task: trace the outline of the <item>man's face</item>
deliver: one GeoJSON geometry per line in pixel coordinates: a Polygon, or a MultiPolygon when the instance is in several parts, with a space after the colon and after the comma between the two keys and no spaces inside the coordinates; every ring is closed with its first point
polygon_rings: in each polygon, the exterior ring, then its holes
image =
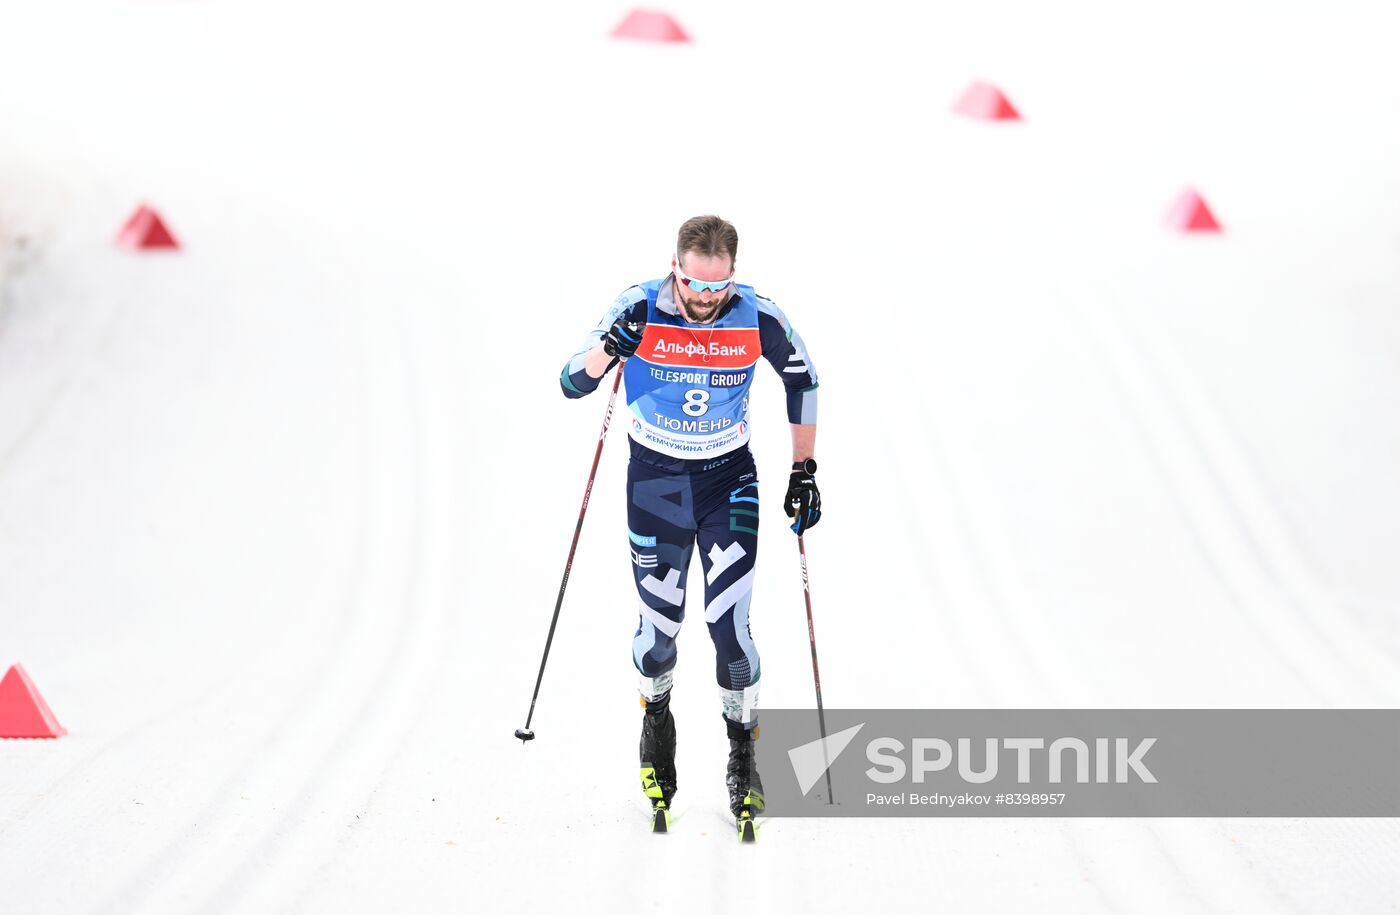
{"type": "MultiPolygon", "coordinates": [[[[677,276],[673,284],[675,295],[683,307],[686,317],[694,323],[707,323],[715,318],[721,305],[725,302],[732,289],[728,286],[716,291],[705,290],[697,291],[691,288],[677,276]]],[[[733,273],[732,259],[727,255],[709,257],[693,251],[681,253],[679,264],[673,255],[673,270],[677,267],[688,277],[704,281],[720,282],[729,280],[733,273]]]]}

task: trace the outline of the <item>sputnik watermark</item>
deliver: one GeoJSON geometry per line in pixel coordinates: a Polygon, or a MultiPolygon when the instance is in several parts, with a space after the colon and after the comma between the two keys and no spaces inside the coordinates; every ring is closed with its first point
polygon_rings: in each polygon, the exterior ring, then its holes
{"type": "MultiPolygon", "coordinates": [[[[909,776],[914,783],[923,783],[929,774],[949,770],[956,756],[956,773],[965,783],[982,784],[997,779],[1002,750],[1015,755],[1016,781],[1021,784],[1032,782],[1032,764],[1044,765],[1048,783],[1059,784],[1065,780],[1065,758],[1070,757],[1070,780],[1080,783],[1091,782],[1089,742],[1076,737],[1061,737],[1051,741],[1047,752],[1044,738],[984,738],[981,768],[977,768],[971,738],[957,738],[955,744],[938,737],[914,738],[911,742],[910,763],[904,762],[905,744],[896,738],[886,737],[870,741],[866,747],[866,758],[873,764],[865,773],[874,782],[888,784],[902,782],[909,776]]],[[[1156,741],[1156,736],[1136,740],[1129,752],[1130,739],[1098,737],[1093,740],[1093,781],[1100,783],[1127,783],[1131,775],[1145,783],[1156,783],[1157,779],[1144,764],[1143,757],[1156,741]]]]}
{"type": "Polygon", "coordinates": [[[825,737],[814,711],[770,710],[762,713],[762,738],[757,744],[770,816],[1020,816],[1399,816],[1400,808],[1400,710],[827,710],[825,737]]]}

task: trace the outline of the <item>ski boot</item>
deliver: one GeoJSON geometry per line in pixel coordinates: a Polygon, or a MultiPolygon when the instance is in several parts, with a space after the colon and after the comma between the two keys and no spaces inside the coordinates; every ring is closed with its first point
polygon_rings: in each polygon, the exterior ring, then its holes
{"type": "Polygon", "coordinates": [[[649,703],[643,700],[645,710],[640,743],[640,773],[643,790],[652,803],[652,832],[668,832],[671,801],[677,789],[677,778],[674,759],[677,739],[674,719],[669,709],[670,692],[649,703]]]}
{"type": "Polygon", "coordinates": [[[757,729],[746,729],[731,720],[725,719],[729,734],[730,750],[726,779],[731,811],[735,817],[740,840],[744,842],[756,842],[756,828],[755,817],[765,809],[762,784],[757,770],[754,753],[757,729]]]}

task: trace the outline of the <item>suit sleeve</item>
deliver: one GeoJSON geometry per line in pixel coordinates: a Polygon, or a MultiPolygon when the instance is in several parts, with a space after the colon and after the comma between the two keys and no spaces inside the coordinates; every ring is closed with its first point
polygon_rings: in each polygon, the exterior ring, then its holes
{"type": "Polygon", "coordinates": [[[760,341],[763,355],[778,373],[786,390],[788,421],[794,424],[815,424],[817,420],[817,373],[803,341],[786,316],[771,300],[758,295],[760,341]]]}
{"type": "MultiPolygon", "coordinates": [[[[624,291],[614,302],[597,326],[587,334],[580,349],[569,359],[560,375],[560,385],[565,396],[572,399],[582,397],[593,392],[600,384],[602,378],[592,378],[584,369],[585,354],[596,347],[611,326],[620,317],[626,315],[630,321],[645,321],[647,312],[646,294],[640,287],[634,286],[624,291]]],[[[608,366],[608,371],[613,368],[619,360],[613,359],[608,366]]]]}

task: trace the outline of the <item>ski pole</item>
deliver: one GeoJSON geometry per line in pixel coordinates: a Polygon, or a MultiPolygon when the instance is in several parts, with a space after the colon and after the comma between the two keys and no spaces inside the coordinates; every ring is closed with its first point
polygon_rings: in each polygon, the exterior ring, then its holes
{"type": "MultiPolygon", "coordinates": [[[[826,752],[826,731],[814,628],[807,561],[803,536],[798,534],[798,542],[807,618],[809,639],[811,652],[818,716],[824,756],[826,752]]],[[[823,759],[827,764],[825,773],[827,788],[828,804],[834,803],[830,770],[830,761],[823,759]]]]}
{"type": "Polygon", "coordinates": [[[528,713],[525,727],[515,730],[515,736],[524,742],[534,739],[535,735],[530,727],[546,664],[556,627],[576,550],[605,440],[613,413],[615,400],[619,389],[624,361],[619,363],[604,418],[573,538],[560,587],[528,713]]]}

